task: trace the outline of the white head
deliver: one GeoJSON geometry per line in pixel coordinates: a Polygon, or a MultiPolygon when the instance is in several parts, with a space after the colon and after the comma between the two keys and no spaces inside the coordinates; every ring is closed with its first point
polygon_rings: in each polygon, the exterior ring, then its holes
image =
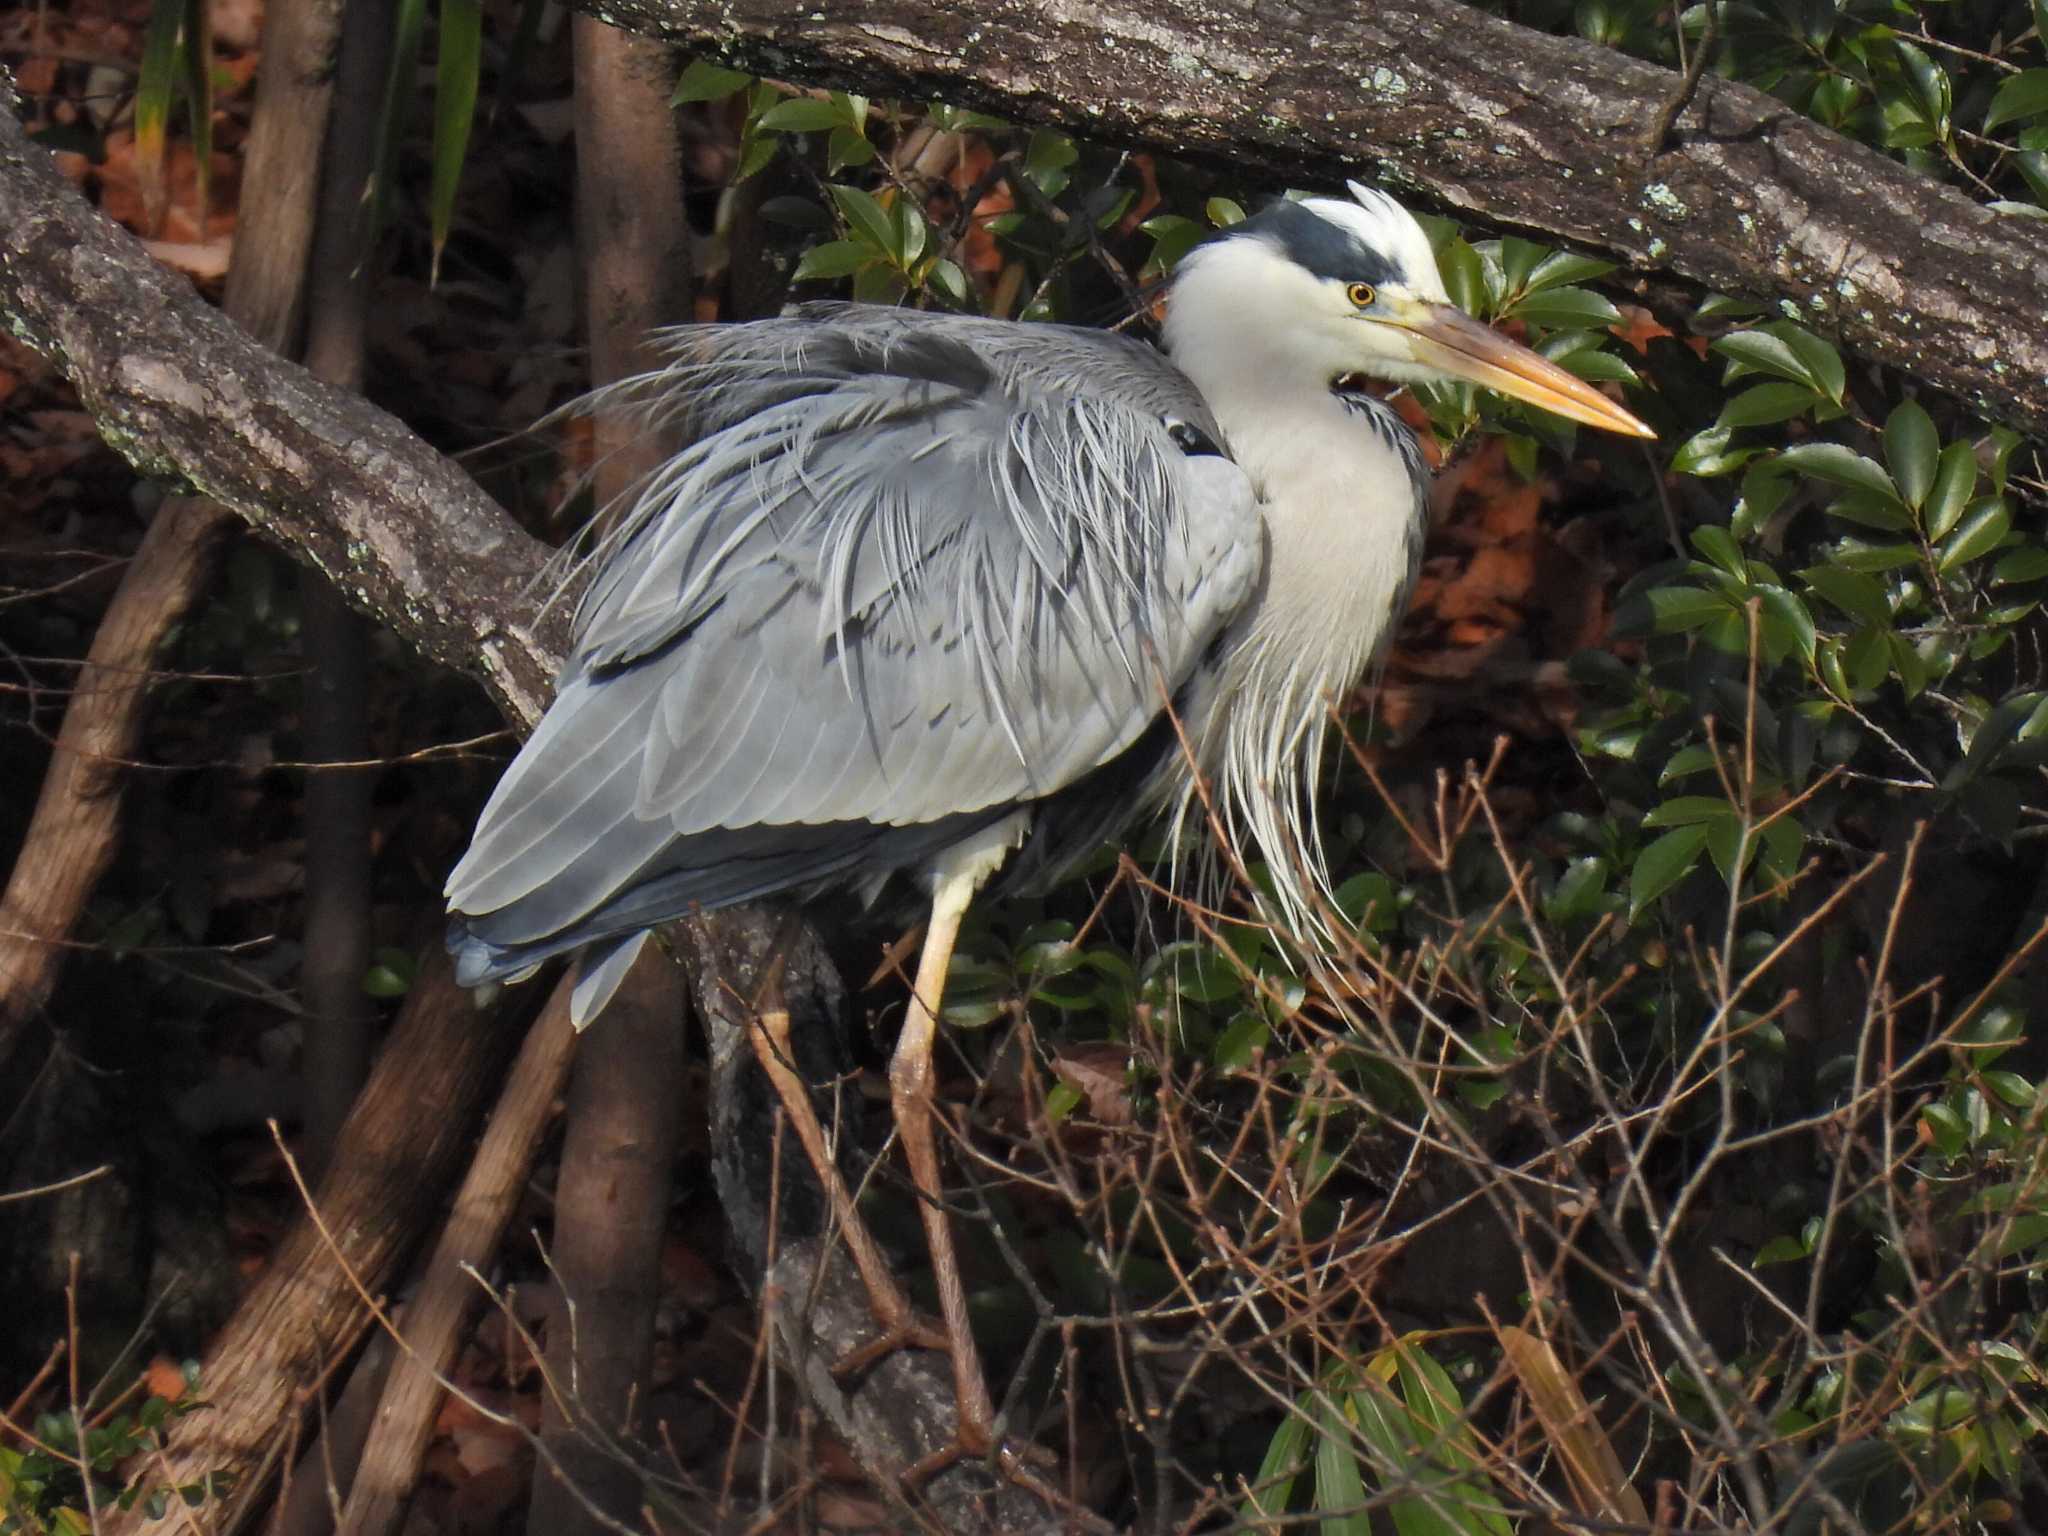
{"type": "Polygon", "coordinates": [[[1408,212],[1383,192],[1351,182],[1350,197],[1279,201],[1189,253],[1176,273],[1164,329],[1167,350],[1221,414],[1228,417],[1228,396],[1248,390],[1265,399],[1297,390],[1323,392],[1345,376],[1361,374],[1401,384],[1460,378],[1521,398],[1585,423],[1648,437],[1651,430],[1592,388],[1536,354],[1479,324],[1450,304],[1427,235],[1408,212]]]}

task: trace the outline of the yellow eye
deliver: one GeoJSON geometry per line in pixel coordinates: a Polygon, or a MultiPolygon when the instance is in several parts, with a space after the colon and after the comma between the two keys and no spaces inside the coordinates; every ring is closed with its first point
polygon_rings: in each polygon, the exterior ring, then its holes
{"type": "Polygon", "coordinates": [[[1356,307],[1362,309],[1371,307],[1376,299],[1375,289],[1368,283],[1351,283],[1346,290],[1347,299],[1356,307]]]}

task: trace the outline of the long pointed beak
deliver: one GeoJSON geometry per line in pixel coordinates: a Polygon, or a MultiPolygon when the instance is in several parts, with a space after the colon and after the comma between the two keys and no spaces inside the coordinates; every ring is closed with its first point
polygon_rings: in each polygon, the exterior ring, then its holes
{"type": "Polygon", "coordinates": [[[1588,425],[1643,438],[1655,438],[1654,430],[1578,377],[1449,305],[1421,304],[1394,322],[1411,338],[1414,360],[1424,365],[1588,425]]]}

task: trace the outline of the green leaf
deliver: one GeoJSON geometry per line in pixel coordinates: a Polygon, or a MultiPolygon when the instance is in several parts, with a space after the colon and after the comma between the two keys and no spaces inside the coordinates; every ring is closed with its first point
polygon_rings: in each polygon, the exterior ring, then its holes
{"type": "Polygon", "coordinates": [[[1892,617],[1883,586],[1867,575],[1831,564],[1808,568],[1796,573],[1808,586],[1842,611],[1876,625],[1887,625],[1892,617]]]}
{"type": "Polygon", "coordinates": [[[925,249],[929,233],[929,227],[921,211],[910,198],[900,195],[893,207],[895,243],[900,265],[907,270],[913,267],[925,249]]]}
{"type": "Polygon", "coordinates": [[[1945,574],[1987,553],[1998,545],[2011,530],[2010,508],[2002,498],[1985,497],[1972,504],[1958,523],[1953,533],[1936,552],[1936,568],[1945,574]]]}
{"type": "Polygon", "coordinates": [[[1717,796],[1682,796],[1664,802],[1644,816],[1641,823],[1644,827],[1659,828],[1688,826],[1728,816],[1732,810],[1726,800],[1717,796]]]}
{"type": "Polygon", "coordinates": [[[1805,414],[1824,399],[1811,385],[1780,380],[1757,384],[1729,400],[1718,417],[1718,424],[1729,429],[1776,423],[1805,414]]]}
{"type": "Polygon", "coordinates": [[[1505,315],[1548,328],[1602,328],[1619,323],[1621,316],[1615,306],[1602,295],[1587,289],[1571,287],[1558,287],[1529,294],[1506,308],[1505,315]]]}
{"type": "Polygon", "coordinates": [[[959,265],[950,259],[940,259],[933,264],[927,276],[927,283],[936,289],[950,302],[963,309],[970,305],[970,292],[965,273],[959,265]]]}
{"type": "Polygon", "coordinates": [[[425,0],[401,0],[394,25],[390,64],[376,128],[369,219],[365,239],[373,246],[385,226],[396,169],[398,147],[409,123],[413,98],[412,82],[417,69],[425,19],[425,0]]]}
{"type": "Polygon", "coordinates": [[[1519,237],[1507,236],[1496,242],[1488,242],[1494,251],[1501,269],[1503,293],[1521,294],[1527,288],[1527,280],[1547,252],[1547,248],[1519,237]]]}
{"type": "Polygon", "coordinates": [[[1993,584],[2006,585],[2031,583],[2048,577],[2048,550],[2037,546],[2017,549],[2001,557],[1994,569],[1993,584]]]}
{"type": "Polygon", "coordinates": [[[186,0],[152,0],[138,77],[134,107],[134,162],[148,225],[152,232],[165,211],[167,200],[164,178],[170,111],[179,74],[178,65],[187,11],[186,0]]]}
{"type": "Polygon", "coordinates": [[[1140,229],[1152,237],[1155,243],[1143,269],[1147,276],[1163,275],[1171,271],[1185,254],[1206,237],[1207,232],[1198,222],[1180,215],[1159,215],[1141,222],[1140,229]]]}
{"type": "Polygon", "coordinates": [[[876,147],[853,128],[842,126],[832,128],[827,141],[827,174],[836,175],[847,168],[855,168],[871,163],[877,156],[876,147]]]}
{"type": "Polygon", "coordinates": [[[1755,457],[1760,450],[1750,447],[1730,449],[1729,444],[1733,432],[1729,427],[1717,425],[1700,431],[1681,445],[1673,457],[1672,468],[1675,472],[1691,474],[1703,478],[1731,472],[1755,457]]]}
{"type": "Polygon", "coordinates": [[[1897,59],[1910,90],[1913,107],[1920,122],[1935,141],[1946,142],[1951,134],[1950,118],[1953,90],[1949,75],[1922,50],[1903,39],[1893,38],[1893,46],[1897,59]]]}
{"type": "Polygon", "coordinates": [[[1718,525],[1707,524],[1693,530],[1690,540],[1696,551],[1709,562],[1744,583],[1748,582],[1749,575],[1747,563],[1728,530],[1718,525]]]}
{"type": "Polygon", "coordinates": [[[1708,324],[1746,319],[1761,313],[1761,306],[1755,301],[1710,291],[1694,311],[1694,319],[1708,324]]]}
{"type": "Polygon", "coordinates": [[[2003,1070],[1981,1072],[1981,1080],[2006,1104],[2023,1111],[2032,1110],[2037,1095],[2034,1085],[2018,1073],[2003,1070]]]}
{"type": "Polygon", "coordinates": [[[1295,1411],[1285,1416],[1271,1438],[1259,1469],[1250,1482],[1248,1496],[1238,1509],[1238,1523],[1249,1527],[1264,1517],[1278,1517],[1285,1514],[1297,1477],[1308,1457],[1308,1447],[1312,1426],[1304,1411],[1295,1411]]]}
{"type": "Polygon", "coordinates": [[[1815,655],[1816,627],[1811,614],[1802,600],[1788,589],[1769,585],[1759,588],[1760,607],[1759,625],[1767,653],[1774,664],[1796,650],[1809,663],[1815,655]]]}
{"type": "Polygon", "coordinates": [[[1771,1239],[1761,1247],[1751,1262],[1752,1269],[1804,1259],[1809,1255],[1810,1249],[1799,1237],[1783,1235],[1771,1239]]]}
{"type": "Polygon", "coordinates": [[[1900,504],[1898,492],[1891,479],[1879,465],[1843,445],[1830,442],[1814,442],[1796,445],[1783,451],[1776,462],[1794,469],[1812,478],[1854,489],[1900,504]]]}
{"type": "Polygon", "coordinates": [[[2005,78],[1993,96],[1984,123],[1984,131],[1988,133],[2007,122],[2048,112],[2048,68],[2031,68],[2005,78]]]}
{"type": "Polygon", "coordinates": [[[1079,157],[1079,151],[1070,138],[1052,128],[1039,128],[1034,131],[1027,145],[1024,162],[1025,175],[1048,197],[1056,197],[1068,185],[1070,169],[1079,157]]]}
{"type": "MultiPolygon", "coordinates": [[[[1630,915],[1632,920],[1693,868],[1707,841],[1708,829],[1703,822],[1676,827],[1652,842],[1638,856],[1630,874],[1630,915]]],[[[1716,801],[1716,808],[1725,813],[1725,803],[1716,801]]]]}
{"type": "Polygon", "coordinates": [[[1562,285],[1594,280],[1615,270],[1616,263],[1565,251],[1556,251],[1540,260],[1521,285],[1526,293],[1534,293],[1562,285]]]}
{"type": "Polygon", "coordinates": [[[1916,647],[1903,636],[1887,631],[1884,636],[1893,670],[1899,678],[1907,701],[1911,703],[1924,689],[1929,679],[1928,665],[1916,647]]]}
{"type": "Polygon", "coordinates": [[[1730,333],[1715,340],[1710,349],[1730,360],[1723,381],[1730,382],[1752,373],[1764,373],[1808,387],[1837,398],[1779,327],[1771,326],[1730,333]]]}
{"type": "Polygon", "coordinates": [[[1839,497],[1827,507],[1829,515],[1866,527],[1889,533],[1904,533],[1911,529],[1911,517],[1897,498],[1889,492],[1875,492],[1852,490],[1839,497]]]}
{"type": "Polygon", "coordinates": [[[452,227],[454,207],[474,117],[481,68],[482,20],[480,0],[442,0],[436,74],[435,116],[430,206],[433,280],[437,281],[440,258],[452,227]]]}
{"type": "Polygon", "coordinates": [[[411,951],[394,948],[380,948],[375,952],[372,965],[363,978],[362,989],[371,996],[381,998],[401,997],[408,991],[416,973],[416,958],[411,951]]]}
{"type": "Polygon", "coordinates": [[[1946,1104],[1927,1104],[1921,1110],[1922,1122],[1930,1132],[1934,1148],[1939,1155],[1950,1158],[1960,1155],[1968,1144],[1968,1130],[1960,1116],[1946,1104]]]}
{"type": "Polygon", "coordinates": [[[1608,861],[1604,857],[1591,856],[1575,860],[1567,868],[1544,905],[1545,915],[1553,922],[1562,924],[1593,915],[1604,892],[1609,871],[1608,861]]]}
{"type": "Polygon", "coordinates": [[[721,66],[708,59],[700,57],[693,60],[682,72],[671,100],[672,106],[701,101],[721,100],[734,94],[749,84],[753,77],[746,73],[721,66]]]}
{"type": "Polygon", "coordinates": [[[778,103],[762,114],[756,124],[758,129],[775,132],[814,132],[852,126],[848,113],[836,102],[808,97],[793,97],[778,103]]]}
{"type": "Polygon", "coordinates": [[[1940,445],[1931,417],[1916,401],[1908,399],[1892,410],[1883,430],[1884,451],[1894,482],[1907,506],[1915,510],[1921,507],[1933,482],[1940,445]]]}
{"type": "Polygon", "coordinates": [[[780,141],[772,135],[756,135],[743,139],[739,158],[733,173],[733,184],[737,185],[746,181],[764,169],[775,158],[780,141]]]}
{"type": "Polygon", "coordinates": [[[1928,538],[1938,541],[1951,531],[1975,490],[1978,471],[1973,445],[1966,441],[1957,441],[1942,450],[1932,485],[1922,509],[1922,519],[1928,538]]]}
{"type": "Polygon", "coordinates": [[[1715,769],[1716,761],[1712,749],[1703,743],[1696,743],[1680,749],[1668,760],[1659,774],[1657,781],[1660,787],[1678,779],[1715,769]]]}
{"type": "Polygon", "coordinates": [[[213,49],[207,0],[186,0],[182,40],[177,52],[186,95],[195,166],[195,191],[202,230],[210,207],[210,182],[213,145],[213,49]]]}
{"type": "Polygon", "coordinates": [[[894,260],[901,261],[898,227],[889,210],[866,191],[833,183],[827,189],[855,238],[894,260]]]}
{"type": "Polygon", "coordinates": [[[1650,611],[1652,629],[1656,633],[1674,633],[1687,632],[1732,612],[1728,599],[1720,594],[1695,587],[1665,587],[1652,589],[1643,596],[1650,611]]]}
{"type": "Polygon", "coordinates": [[[1791,495],[1794,485],[1793,478],[1778,469],[1772,461],[1754,463],[1745,471],[1739,497],[1731,515],[1730,530],[1739,539],[1750,538],[1757,534],[1791,495]]]}
{"type": "Polygon", "coordinates": [[[1219,196],[1210,198],[1205,205],[1205,215],[1212,226],[1219,229],[1231,227],[1244,221],[1246,214],[1242,206],[1231,199],[1219,196]]]}
{"type": "Polygon", "coordinates": [[[1316,1407],[1319,1421],[1314,1460],[1315,1506],[1320,1511],[1327,1511],[1318,1525],[1323,1536],[1372,1536],[1357,1445],[1335,1394],[1325,1396],[1316,1407]]]}
{"type": "MultiPolygon", "coordinates": [[[[1594,382],[1616,382],[1640,386],[1641,380],[1634,367],[1618,354],[1595,346],[1578,347],[1567,350],[1553,360],[1578,378],[1594,382]]],[[[1547,345],[1538,349],[1548,355],[1547,345]]],[[[1558,335],[1580,335],[1585,333],[1562,333],[1558,335]]]]}
{"type": "Polygon", "coordinates": [[[1451,301],[1470,314],[1483,315],[1486,310],[1487,290],[1484,265],[1477,251],[1464,239],[1454,239],[1437,253],[1439,269],[1451,301]]]}
{"type": "Polygon", "coordinates": [[[793,281],[829,280],[844,277],[878,259],[878,252],[870,245],[859,241],[844,240],[822,243],[805,251],[793,275],[793,281]]]}
{"type": "Polygon", "coordinates": [[[2032,1212],[2015,1216],[1998,1230],[1998,1239],[1995,1250],[1995,1256],[2002,1259],[2037,1248],[2048,1241],[2048,1213],[2032,1212]]]}
{"type": "Polygon", "coordinates": [[[2006,489],[2011,456],[2023,440],[2020,434],[2005,426],[1993,426],[1986,432],[1986,445],[1990,454],[1990,462],[1985,466],[1990,477],[1994,494],[2003,495],[2006,489]]]}
{"type": "Polygon", "coordinates": [[[1046,1094],[1045,1111],[1049,1125],[1057,1127],[1079,1107],[1083,1101],[1081,1092],[1066,1082],[1062,1081],[1053,1085],[1046,1094]]]}
{"type": "Polygon", "coordinates": [[[1250,1067],[1271,1039],[1271,1026],[1263,1015],[1255,1009],[1248,1009],[1238,1015],[1217,1039],[1210,1052],[1211,1065],[1225,1072],[1242,1070],[1250,1067]]]}

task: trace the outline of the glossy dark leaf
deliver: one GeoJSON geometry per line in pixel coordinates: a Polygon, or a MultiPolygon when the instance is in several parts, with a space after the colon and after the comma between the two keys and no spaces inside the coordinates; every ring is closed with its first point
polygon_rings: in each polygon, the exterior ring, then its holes
{"type": "Polygon", "coordinates": [[[1919,510],[1933,482],[1940,447],[1939,438],[1931,418],[1919,402],[1909,399],[1896,406],[1887,419],[1883,432],[1884,451],[1893,481],[1908,507],[1919,510]]]}
{"type": "Polygon", "coordinates": [[[436,72],[435,114],[430,207],[434,277],[438,277],[439,261],[452,227],[455,203],[474,119],[482,59],[482,14],[480,0],[441,0],[436,72]]]}
{"type": "Polygon", "coordinates": [[[1630,912],[1632,918],[1663,894],[1694,867],[1707,841],[1707,828],[1704,822],[1675,827],[1651,843],[1637,856],[1630,875],[1630,912]]]}
{"type": "Polygon", "coordinates": [[[1993,96],[1985,118],[1984,131],[1988,133],[2008,122],[2048,113],[2048,68],[2031,68],[2006,77],[1993,96]]]}

